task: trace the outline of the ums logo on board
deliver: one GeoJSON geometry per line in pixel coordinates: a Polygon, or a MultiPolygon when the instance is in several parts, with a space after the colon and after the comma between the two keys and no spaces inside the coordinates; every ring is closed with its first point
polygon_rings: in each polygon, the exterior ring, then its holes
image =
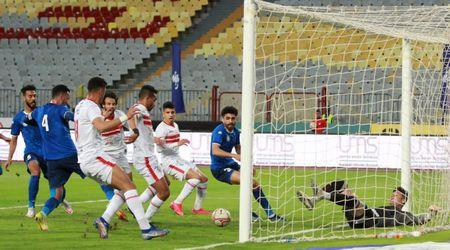
{"type": "MultiPolygon", "coordinates": [[[[416,136],[447,136],[448,134],[447,128],[443,125],[425,124],[419,125],[412,125],[411,135],[416,136]]],[[[401,135],[401,124],[371,124],[370,130],[372,135],[401,135]]]]}

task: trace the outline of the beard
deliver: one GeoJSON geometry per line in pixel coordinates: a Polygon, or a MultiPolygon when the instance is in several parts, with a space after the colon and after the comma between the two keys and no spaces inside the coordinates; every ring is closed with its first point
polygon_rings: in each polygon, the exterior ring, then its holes
{"type": "Polygon", "coordinates": [[[26,104],[29,108],[34,109],[36,106],[36,102],[34,101],[32,102],[26,102],[26,104]]]}

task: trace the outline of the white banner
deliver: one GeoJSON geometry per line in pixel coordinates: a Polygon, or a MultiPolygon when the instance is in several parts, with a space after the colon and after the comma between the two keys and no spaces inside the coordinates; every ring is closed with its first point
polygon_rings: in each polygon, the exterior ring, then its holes
{"type": "MultiPolygon", "coordinates": [[[[401,138],[397,136],[371,136],[349,135],[298,135],[266,134],[256,134],[254,138],[254,165],[266,166],[313,167],[386,168],[400,168],[401,164],[401,138]]],[[[448,142],[446,137],[411,137],[411,168],[430,169],[440,169],[449,167],[449,155],[447,149],[448,142]]],[[[190,140],[190,146],[181,146],[180,151],[181,156],[197,164],[210,165],[210,133],[194,133],[182,132],[180,137],[190,140]]],[[[23,157],[24,143],[20,136],[13,160],[22,161],[23,157]]],[[[7,143],[0,141],[0,156],[3,162],[7,157],[9,148],[7,143]]],[[[128,158],[130,162],[133,151],[132,145],[128,145],[128,158]]],[[[0,133],[10,137],[9,130],[0,129],[0,133]]]]}

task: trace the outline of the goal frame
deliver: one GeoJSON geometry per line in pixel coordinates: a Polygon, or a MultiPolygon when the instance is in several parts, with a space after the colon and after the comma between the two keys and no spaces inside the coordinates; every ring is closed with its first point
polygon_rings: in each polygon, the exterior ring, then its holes
{"type": "MultiPolygon", "coordinates": [[[[256,16],[257,12],[255,0],[244,0],[243,33],[242,87],[241,128],[241,136],[240,140],[241,144],[240,198],[239,207],[239,242],[249,242],[252,238],[252,225],[251,216],[252,204],[251,200],[252,182],[253,158],[253,146],[254,124],[255,85],[256,76],[255,65],[256,25],[256,16]]],[[[409,38],[402,38],[402,76],[401,121],[401,185],[407,190],[409,190],[409,198],[403,209],[410,212],[411,206],[412,195],[411,184],[411,140],[412,106],[412,77],[411,46],[409,38]]]]}

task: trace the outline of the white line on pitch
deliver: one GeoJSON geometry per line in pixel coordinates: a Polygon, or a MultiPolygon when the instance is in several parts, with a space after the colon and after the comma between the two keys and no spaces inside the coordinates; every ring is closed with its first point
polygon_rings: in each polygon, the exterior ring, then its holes
{"type": "MultiPolygon", "coordinates": [[[[69,200],[69,204],[82,204],[89,203],[104,202],[109,201],[105,199],[101,199],[99,200],[94,200],[80,201],[70,202],[69,200]]],[[[28,208],[28,206],[26,205],[22,205],[20,206],[2,207],[0,207],[0,210],[16,209],[23,208],[28,208]]],[[[224,197],[220,198],[215,198],[213,199],[225,200],[238,199],[240,198],[236,198],[232,197],[233,198],[227,197],[224,197]]],[[[36,205],[36,207],[41,207],[45,205],[43,204],[38,204],[40,205],[36,205]]]]}
{"type": "Polygon", "coordinates": [[[219,243],[213,244],[202,246],[187,248],[179,248],[174,250],[194,250],[209,249],[221,246],[230,245],[240,244],[238,243],[240,242],[225,242],[223,243],[219,243]]]}
{"type": "MultiPolygon", "coordinates": [[[[73,204],[79,204],[92,203],[101,202],[105,202],[108,200],[104,199],[100,199],[102,200],[92,200],[82,201],[68,202],[72,205],[73,204]]],[[[28,206],[26,205],[21,205],[23,206],[18,206],[4,207],[0,207],[0,210],[16,209],[21,208],[28,208],[28,206]]],[[[44,206],[44,204],[38,204],[40,205],[35,205],[38,207],[44,206]]]]}

